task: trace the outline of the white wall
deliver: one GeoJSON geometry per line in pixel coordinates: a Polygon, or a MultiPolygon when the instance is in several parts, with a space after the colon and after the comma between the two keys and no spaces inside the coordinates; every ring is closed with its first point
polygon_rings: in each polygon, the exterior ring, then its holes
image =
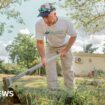
{"type": "Polygon", "coordinates": [[[73,67],[75,71],[75,74],[80,75],[89,75],[87,74],[95,69],[96,70],[101,70],[105,71],[105,54],[94,54],[80,53],[74,53],[73,56],[74,54],[74,58],[73,67]],[[81,58],[81,62],[80,60],[81,58]]]}

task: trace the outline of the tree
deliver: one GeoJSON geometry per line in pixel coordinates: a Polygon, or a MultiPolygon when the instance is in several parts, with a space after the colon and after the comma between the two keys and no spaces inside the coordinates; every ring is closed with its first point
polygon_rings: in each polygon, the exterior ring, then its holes
{"type": "Polygon", "coordinates": [[[6,49],[8,51],[12,61],[13,62],[26,67],[29,68],[38,63],[38,54],[37,49],[35,45],[35,40],[30,36],[32,35],[21,34],[19,33],[17,37],[16,37],[12,43],[12,44],[7,46],[6,49]]]}
{"type": "Polygon", "coordinates": [[[24,22],[21,16],[19,11],[16,10],[17,5],[21,5],[24,1],[28,1],[26,0],[0,0],[0,19],[1,17],[0,22],[0,34],[1,36],[4,31],[6,27],[6,31],[8,26],[9,27],[8,30],[9,33],[11,33],[14,27],[12,24],[8,25],[10,24],[7,25],[5,21],[4,22],[2,18],[5,18],[9,20],[11,19],[15,19],[18,23],[23,24],[24,24],[24,22]]]}
{"type": "Polygon", "coordinates": [[[83,51],[86,53],[92,53],[98,48],[96,47],[92,48],[92,44],[88,44],[83,47],[83,51]]]}
{"type": "Polygon", "coordinates": [[[90,34],[100,31],[104,29],[105,29],[105,1],[103,0],[66,0],[65,3],[64,7],[67,9],[68,13],[67,15],[74,20],[75,24],[76,24],[76,28],[81,28],[90,34]]]}
{"type": "Polygon", "coordinates": [[[4,61],[0,59],[0,71],[3,67],[3,63],[4,61]]]}
{"type": "Polygon", "coordinates": [[[105,42],[104,44],[103,47],[104,45],[103,51],[105,55],[105,42]]]}

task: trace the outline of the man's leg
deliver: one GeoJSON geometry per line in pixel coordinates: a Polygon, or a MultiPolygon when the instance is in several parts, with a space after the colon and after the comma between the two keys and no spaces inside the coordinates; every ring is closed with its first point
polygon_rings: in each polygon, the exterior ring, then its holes
{"type": "Polygon", "coordinates": [[[72,68],[72,63],[73,57],[71,51],[69,51],[65,57],[61,57],[61,61],[63,74],[64,78],[64,83],[66,87],[66,90],[71,98],[72,94],[75,84],[74,73],[74,72],[72,68]]]}
{"type": "MultiPolygon", "coordinates": [[[[49,89],[54,90],[58,88],[57,77],[56,64],[56,60],[57,59],[53,60],[47,64],[46,69],[47,80],[48,86],[49,89]]],[[[46,47],[46,58],[48,59],[56,55],[56,52],[54,51],[50,51],[50,48],[48,47],[46,47]]]]}

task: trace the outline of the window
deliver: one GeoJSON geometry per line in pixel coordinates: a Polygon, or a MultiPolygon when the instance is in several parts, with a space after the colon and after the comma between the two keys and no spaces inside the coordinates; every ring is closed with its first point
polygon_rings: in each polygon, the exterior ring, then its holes
{"type": "Polygon", "coordinates": [[[82,63],[82,59],[80,57],[76,57],[75,59],[75,63],[82,63]]]}

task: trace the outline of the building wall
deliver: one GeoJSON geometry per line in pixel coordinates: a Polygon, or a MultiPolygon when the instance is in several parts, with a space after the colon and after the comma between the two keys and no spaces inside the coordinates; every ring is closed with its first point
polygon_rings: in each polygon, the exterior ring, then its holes
{"type": "Polygon", "coordinates": [[[94,54],[80,53],[74,53],[73,56],[74,56],[73,67],[75,71],[75,74],[80,75],[88,75],[89,72],[96,70],[100,70],[105,71],[105,54],[94,54]]]}

